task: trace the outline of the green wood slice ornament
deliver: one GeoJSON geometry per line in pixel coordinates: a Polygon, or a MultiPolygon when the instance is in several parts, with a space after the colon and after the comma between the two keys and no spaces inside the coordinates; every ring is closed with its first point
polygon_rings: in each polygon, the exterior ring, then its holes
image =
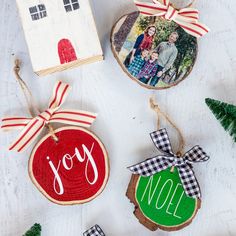
{"type": "Polygon", "coordinates": [[[127,191],[127,196],[131,202],[135,204],[135,211],[134,213],[141,223],[149,229],[153,231],[159,228],[163,230],[170,231],[178,230],[190,224],[192,220],[196,214],[201,204],[201,200],[197,198],[192,198],[187,196],[183,188],[179,175],[177,168],[176,167],[172,173],[169,168],[164,171],[155,174],[149,177],[144,177],[133,174],[127,191]]]}
{"type": "Polygon", "coordinates": [[[210,158],[199,145],[196,145],[183,154],[174,154],[168,134],[167,130],[163,128],[149,134],[155,146],[162,154],[152,157],[128,167],[129,170],[133,173],[128,187],[126,195],[135,206],[134,214],[142,224],[152,231],[156,230],[159,228],[166,231],[172,231],[182,229],[191,223],[201,205],[201,192],[200,187],[194,173],[192,164],[206,161],[210,158]]]}

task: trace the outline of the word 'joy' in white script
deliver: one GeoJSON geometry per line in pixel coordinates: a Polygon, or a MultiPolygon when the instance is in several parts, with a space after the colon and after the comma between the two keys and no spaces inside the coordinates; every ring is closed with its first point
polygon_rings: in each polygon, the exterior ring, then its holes
{"type": "Polygon", "coordinates": [[[84,173],[87,181],[90,185],[94,185],[97,182],[98,178],[98,172],[96,164],[92,155],[92,151],[94,146],[94,142],[90,150],[83,144],[82,145],[83,153],[83,157],[79,152],[78,148],[75,148],[75,152],[73,155],[67,154],[63,155],[62,159],[58,161],[57,168],[52,161],[51,161],[49,156],[47,156],[48,163],[54,175],[54,179],[53,186],[54,190],[58,195],[62,195],[64,193],[64,189],[62,180],[60,174],[60,169],[63,168],[68,171],[69,171],[73,168],[74,164],[74,159],[80,162],[81,163],[86,162],[85,170],[84,173]],[[93,179],[89,179],[88,175],[88,171],[89,163],[92,168],[94,175],[93,174],[93,179]]]}

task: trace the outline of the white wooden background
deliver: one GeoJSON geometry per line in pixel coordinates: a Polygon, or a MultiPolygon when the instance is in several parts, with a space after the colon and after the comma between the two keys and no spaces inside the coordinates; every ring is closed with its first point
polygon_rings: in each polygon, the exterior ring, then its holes
{"type": "MultiPolygon", "coordinates": [[[[109,153],[111,166],[110,179],[104,192],[92,202],[82,206],[60,206],[53,204],[43,197],[30,181],[27,171],[27,166],[30,150],[22,154],[18,154],[7,151],[7,146],[16,136],[18,132],[0,133],[0,236],[16,236],[21,235],[35,222],[41,223],[43,230],[42,236],[74,236],[81,235],[84,230],[96,223],[103,228],[107,236],[142,236],[146,235],[173,236],[229,236],[236,235],[236,148],[231,139],[215,119],[204,103],[204,97],[211,97],[236,104],[235,92],[236,88],[236,0],[230,0],[198,0],[197,5],[201,12],[201,20],[211,28],[211,33],[200,41],[198,60],[192,73],[187,79],[176,87],[164,91],[152,92],[139,86],[125,75],[116,62],[110,50],[109,35],[112,25],[122,14],[127,13],[135,9],[131,1],[123,0],[116,1],[96,0],[92,2],[97,26],[105,56],[105,61],[85,66],[68,71],[41,78],[33,74],[23,34],[14,0],[1,0],[0,17],[0,116],[11,115],[26,115],[27,111],[24,98],[12,72],[13,61],[16,56],[23,60],[22,76],[31,89],[40,108],[46,108],[55,81],[59,79],[68,82],[73,86],[73,90],[64,107],[86,109],[100,113],[92,129],[105,143],[109,153]],[[155,116],[148,106],[148,98],[155,93],[161,107],[172,117],[183,132],[186,139],[186,150],[196,144],[203,146],[207,153],[211,156],[211,160],[207,163],[195,165],[195,171],[201,186],[203,198],[202,207],[192,224],[188,227],[178,232],[169,233],[161,231],[152,233],[145,229],[132,214],[133,207],[125,196],[126,188],[131,174],[125,167],[157,153],[149,137],[149,133],[155,129],[155,116]]],[[[170,130],[173,143],[177,144],[177,138],[174,132],[170,130]]]]}

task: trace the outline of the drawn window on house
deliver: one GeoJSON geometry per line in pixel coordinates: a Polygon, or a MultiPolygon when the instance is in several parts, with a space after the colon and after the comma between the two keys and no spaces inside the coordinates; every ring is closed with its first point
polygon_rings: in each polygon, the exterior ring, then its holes
{"type": "Polygon", "coordinates": [[[29,12],[30,12],[32,20],[35,21],[33,20],[38,20],[42,18],[47,17],[47,15],[46,8],[44,4],[40,4],[29,8],[29,12]]]}
{"type": "Polygon", "coordinates": [[[63,0],[64,4],[64,9],[65,7],[66,12],[68,12],[79,9],[80,7],[78,0],[63,0]]]}

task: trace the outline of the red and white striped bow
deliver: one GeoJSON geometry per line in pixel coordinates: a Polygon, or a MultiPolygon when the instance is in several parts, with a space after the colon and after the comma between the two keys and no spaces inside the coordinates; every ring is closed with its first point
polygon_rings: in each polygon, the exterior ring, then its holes
{"type": "Polygon", "coordinates": [[[209,28],[203,24],[199,22],[198,21],[199,17],[198,12],[198,10],[194,8],[185,8],[178,10],[173,7],[170,3],[170,0],[153,0],[153,3],[134,0],[134,2],[138,8],[141,14],[149,16],[161,16],[168,20],[173,21],[179,25],[189,34],[197,38],[202,36],[209,32],[209,28]]]}
{"type": "Polygon", "coordinates": [[[69,109],[71,110],[62,110],[58,111],[60,107],[64,102],[68,94],[70,87],[68,84],[58,81],[55,86],[53,92],[52,98],[50,100],[48,109],[37,116],[33,118],[19,117],[7,117],[2,119],[2,123],[1,128],[5,130],[8,130],[16,128],[24,128],[21,132],[14,143],[9,147],[9,150],[15,150],[19,152],[23,151],[33,142],[43,129],[45,125],[51,123],[56,122],[73,125],[86,127],[90,127],[90,126],[96,118],[97,114],[85,111],[75,110],[69,109]]]}

